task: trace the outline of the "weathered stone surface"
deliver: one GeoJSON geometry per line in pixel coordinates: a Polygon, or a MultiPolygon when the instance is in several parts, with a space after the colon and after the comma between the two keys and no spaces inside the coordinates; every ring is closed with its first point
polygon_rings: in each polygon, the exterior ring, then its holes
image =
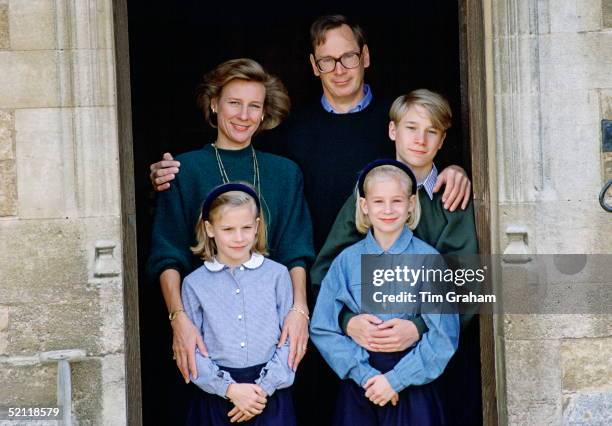
{"type": "Polygon", "coordinates": [[[101,310],[100,315],[102,319],[101,339],[100,343],[101,351],[105,353],[124,352],[124,327],[122,282],[119,280],[107,280],[100,285],[100,302],[101,310]]]}
{"type": "Polygon", "coordinates": [[[27,50],[52,49],[56,48],[55,1],[51,0],[29,0],[27,1],[11,1],[9,10],[10,34],[11,49],[16,50],[27,50]]]}
{"type": "Polygon", "coordinates": [[[560,361],[560,343],[556,341],[507,341],[505,342],[506,354],[506,379],[509,405],[525,401],[533,403],[560,403],[561,390],[560,361]]]}
{"type": "Polygon", "coordinates": [[[582,339],[579,341],[570,340],[562,341],[561,348],[562,384],[564,391],[575,392],[587,390],[595,390],[608,387],[612,384],[612,338],[605,338],[601,339],[582,339]]]}
{"type": "Polygon", "coordinates": [[[115,104],[114,73],[114,55],[112,49],[78,49],[58,52],[59,75],[61,82],[61,105],[65,107],[86,107],[109,106],[115,104]]]}
{"type": "Polygon", "coordinates": [[[603,27],[606,28],[612,28],[612,0],[602,0],[602,15],[603,27]]]}
{"type": "MultiPolygon", "coordinates": [[[[583,186],[583,197],[570,201],[543,202],[538,205],[538,223],[536,235],[538,251],[542,253],[612,253],[612,240],[603,236],[612,235],[612,223],[609,216],[599,205],[598,197],[601,186],[601,179],[598,175],[594,181],[583,186]]],[[[597,160],[592,167],[596,168],[597,160]]]]}
{"type": "Polygon", "coordinates": [[[602,119],[612,120],[612,90],[601,90],[600,93],[601,113],[602,119]]]}
{"type": "Polygon", "coordinates": [[[546,401],[514,401],[508,403],[507,409],[508,411],[508,425],[517,426],[531,426],[554,425],[561,425],[562,412],[561,403],[546,401]]]}
{"type": "Polygon", "coordinates": [[[73,216],[80,215],[85,217],[114,215],[119,216],[119,176],[117,166],[117,148],[115,111],[113,107],[75,108],[20,110],[16,112],[18,179],[19,185],[30,189],[19,195],[19,216],[26,218],[43,218],[73,216]]]}
{"type": "Polygon", "coordinates": [[[550,13],[551,32],[557,32],[574,33],[582,31],[595,31],[600,29],[601,25],[601,4],[602,0],[553,0],[550,4],[554,4],[554,13],[550,13]]]}
{"type": "Polygon", "coordinates": [[[612,67],[612,33],[606,32],[587,32],[585,33],[559,33],[541,36],[539,45],[540,51],[540,79],[543,91],[562,93],[567,90],[582,89],[595,89],[612,87],[612,75],[609,71],[612,67]]]}
{"type": "Polygon", "coordinates": [[[125,361],[124,354],[120,353],[106,356],[102,360],[102,382],[104,383],[103,408],[103,416],[106,424],[120,425],[125,423],[126,416],[125,383],[125,361]]]}
{"type": "Polygon", "coordinates": [[[78,161],[76,169],[78,204],[80,208],[80,214],[85,217],[95,217],[111,215],[120,216],[120,195],[119,172],[117,167],[118,157],[118,148],[116,128],[116,112],[114,107],[101,107],[99,108],[77,108],[74,113],[75,127],[74,138],[78,161]]]}
{"type": "Polygon", "coordinates": [[[101,328],[100,307],[97,299],[73,301],[61,303],[33,303],[11,307],[11,327],[9,331],[9,353],[16,355],[29,355],[40,352],[67,349],[83,349],[89,354],[95,354],[99,352],[100,329],[101,328]]]}
{"type": "Polygon", "coordinates": [[[19,214],[21,218],[56,218],[68,216],[71,209],[74,189],[71,174],[74,160],[69,157],[72,149],[70,135],[63,132],[63,118],[61,109],[28,109],[16,111],[15,116],[17,167],[18,186],[25,189],[19,193],[19,214]]]}
{"type": "Polygon", "coordinates": [[[0,3],[0,50],[8,49],[10,47],[9,24],[8,8],[8,4],[0,3]]]}
{"type": "MultiPolygon", "coordinates": [[[[103,401],[103,395],[105,391],[105,384],[102,378],[102,361],[98,358],[92,358],[85,361],[71,364],[73,381],[73,411],[77,417],[80,424],[90,424],[94,425],[101,424],[124,424],[125,421],[117,423],[102,421],[101,417],[103,401]]],[[[120,411],[123,407],[116,407],[120,411]]]]}
{"type": "Polygon", "coordinates": [[[612,315],[504,315],[504,336],[510,340],[525,340],[560,339],[569,338],[573,339],[606,337],[612,335],[612,315]]]}
{"type": "Polygon", "coordinates": [[[50,220],[46,221],[0,221],[0,233],[4,236],[0,240],[0,270],[2,270],[3,282],[0,288],[0,300],[7,304],[16,305],[20,304],[53,303],[62,303],[75,300],[84,300],[97,298],[97,291],[87,285],[87,254],[83,246],[81,221],[76,220],[50,220]]]}
{"type": "Polygon", "coordinates": [[[59,106],[59,89],[57,75],[57,68],[56,51],[0,51],[0,100],[0,104],[4,108],[34,108],[59,106]]]}
{"type": "Polygon", "coordinates": [[[15,158],[13,147],[14,127],[14,113],[10,110],[0,110],[0,161],[5,160],[14,160],[15,158]]]}
{"type": "Polygon", "coordinates": [[[605,393],[582,393],[565,396],[564,400],[563,421],[563,425],[608,425],[612,424],[612,391],[605,393]]]}
{"type": "Polygon", "coordinates": [[[0,306],[0,332],[6,331],[8,327],[9,315],[9,307],[7,306],[0,306]]]}
{"type": "Polygon", "coordinates": [[[17,195],[17,180],[15,168],[15,162],[12,160],[0,160],[0,216],[13,216],[17,214],[17,204],[18,200],[17,195]]]}
{"type": "Polygon", "coordinates": [[[8,355],[8,333],[6,332],[0,332],[0,356],[3,355],[8,355]]]}
{"type": "Polygon", "coordinates": [[[538,198],[544,201],[563,200],[582,200],[586,194],[591,194],[590,189],[599,186],[600,172],[594,165],[600,161],[601,146],[596,141],[600,139],[600,123],[599,118],[600,100],[597,91],[577,90],[552,91],[541,96],[542,113],[539,139],[533,138],[531,144],[536,152],[534,160],[540,155],[542,159],[542,177],[547,188],[548,194],[539,194],[538,198]],[[582,172],[568,175],[567,166],[570,163],[582,172]]]}
{"type": "Polygon", "coordinates": [[[561,395],[559,341],[507,341],[505,343],[507,404],[508,418],[508,424],[515,425],[528,425],[559,424],[561,416],[561,395]]]}
{"type": "Polygon", "coordinates": [[[57,364],[37,365],[17,367],[1,363],[0,366],[0,397],[3,406],[48,406],[53,407],[57,405],[56,389],[57,371],[57,364]]]}

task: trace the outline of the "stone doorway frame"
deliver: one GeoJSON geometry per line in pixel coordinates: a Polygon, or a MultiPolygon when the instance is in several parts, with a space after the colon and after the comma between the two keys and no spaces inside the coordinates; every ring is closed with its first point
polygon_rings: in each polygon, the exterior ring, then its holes
{"type": "MultiPolygon", "coordinates": [[[[116,75],[119,158],[121,194],[122,247],[124,295],[125,347],[127,423],[133,425],[142,425],[142,408],[138,294],[137,254],[136,245],[136,221],[131,104],[127,0],[111,0],[113,9],[116,75]]],[[[459,0],[460,61],[463,138],[463,144],[471,154],[474,201],[480,253],[491,254],[491,200],[489,182],[489,162],[488,147],[485,57],[485,30],[484,5],[489,3],[485,0],[459,0]]],[[[497,390],[495,367],[495,336],[492,315],[480,316],[481,367],[484,426],[498,425],[497,390]]]]}

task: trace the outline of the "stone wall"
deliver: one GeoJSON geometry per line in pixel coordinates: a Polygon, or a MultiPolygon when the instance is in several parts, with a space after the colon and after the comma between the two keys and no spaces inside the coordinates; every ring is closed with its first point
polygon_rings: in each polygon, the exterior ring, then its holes
{"type": "Polygon", "coordinates": [[[42,352],[71,349],[85,350],[85,359],[72,363],[73,417],[80,424],[125,424],[125,381],[123,303],[121,268],[121,230],[112,10],[111,0],[0,0],[0,384],[0,406],[56,406],[56,363],[41,364],[36,360],[42,352]]]}
{"type": "MultiPolygon", "coordinates": [[[[498,194],[493,241],[499,241],[497,253],[612,253],[612,216],[601,209],[597,199],[604,182],[612,177],[605,165],[608,157],[602,152],[601,119],[610,118],[612,85],[612,0],[491,0],[485,2],[493,28],[487,39],[490,48],[488,62],[494,77],[493,102],[495,153],[490,159],[490,170],[497,170],[493,191],[498,194]]],[[[500,414],[510,424],[612,424],[612,315],[505,315],[497,330],[497,347],[500,414]]]]}

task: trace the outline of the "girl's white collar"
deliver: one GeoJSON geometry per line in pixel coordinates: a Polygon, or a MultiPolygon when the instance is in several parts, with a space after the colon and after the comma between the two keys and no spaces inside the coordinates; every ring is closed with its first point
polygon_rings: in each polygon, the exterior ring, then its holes
{"type": "MultiPolygon", "coordinates": [[[[249,269],[256,269],[260,267],[263,263],[265,259],[264,256],[258,253],[252,253],[250,259],[241,265],[249,269]]],[[[212,261],[205,261],[204,264],[209,271],[213,272],[217,272],[222,270],[228,266],[219,262],[215,256],[212,261]]]]}

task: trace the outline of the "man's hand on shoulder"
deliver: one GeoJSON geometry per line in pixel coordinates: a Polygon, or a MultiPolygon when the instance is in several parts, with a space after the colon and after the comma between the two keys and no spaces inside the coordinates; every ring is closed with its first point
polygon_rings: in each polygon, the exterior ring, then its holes
{"type": "Polygon", "coordinates": [[[150,166],[151,173],[150,174],[150,180],[154,190],[160,192],[167,190],[171,186],[170,182],[174,179],[176,174],[179,173],[180,162],[174,160],[170,153],[164,153],[161,161],[155,163],[150,166]]]}

